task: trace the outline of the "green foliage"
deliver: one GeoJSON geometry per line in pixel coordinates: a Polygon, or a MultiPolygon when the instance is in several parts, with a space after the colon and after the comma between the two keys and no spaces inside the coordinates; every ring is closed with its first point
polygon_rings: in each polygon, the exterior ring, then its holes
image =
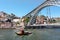
{"type": "Polygon", "coordinates": [[[29,22],[30,18],[28,17],[26,18],[25,18],[24,22],[27,23],[29,22]]]}
{"type": "Polygon", "coordinates": [[[16,22],[16,24],[21,24],[18,22],[16,22]]]}
{"type": "Polygon", "coordinates": [[[56,23],[56,20],[52,19],[50,19],[49,22],[52,23],[56,23]]]}

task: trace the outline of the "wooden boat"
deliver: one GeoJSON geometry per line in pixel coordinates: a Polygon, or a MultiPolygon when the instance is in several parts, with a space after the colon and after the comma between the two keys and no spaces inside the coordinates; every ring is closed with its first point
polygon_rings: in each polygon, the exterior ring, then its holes
{"type": "Polygon", "coordinates": [[[29,35],[33,33],[31,32],[25,31],[24,33],[20,34],[19,32],[15,32],[17,35],[21,36],[25,35],[29,35]]]}

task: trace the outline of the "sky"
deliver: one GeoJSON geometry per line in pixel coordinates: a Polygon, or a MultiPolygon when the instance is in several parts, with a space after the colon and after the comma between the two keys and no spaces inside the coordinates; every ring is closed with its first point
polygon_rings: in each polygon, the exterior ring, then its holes
{"type": "MultiPolygon", "coordinates": [[[[15,14],[16,16],[21,17],[24,16],[37,7],[38,5],[41,5],[45,0],[0,0],[0,11],[3,11],[7,13],[10,14],[12,13],[15,14]]],[[[39,13],[40,14],[40,13],[44,15],[47,15],[50,16],[51,15],[51,17],[60,17],[60,14],[59,11],[60,11],[60,7],[52,6],[51,7],[47,7],[41,10],[41,12],[39,13]],[[47,14],[47,9],[50,8],[50,13],[49,14],[47,14]],[[51,13],[51,14],[50,14],[51,13]]]]}

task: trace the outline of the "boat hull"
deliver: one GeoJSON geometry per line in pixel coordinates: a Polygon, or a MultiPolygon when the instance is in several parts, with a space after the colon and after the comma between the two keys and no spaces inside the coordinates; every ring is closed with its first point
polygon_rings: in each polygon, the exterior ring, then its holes
{"type": "Polygon", "coordinates": [[[20,32],[14,32],[18,35],[21,36],[25,35],[29,35],[33,33],[30,32],[25,32],[22,34],[18,33],[20,32]]]}

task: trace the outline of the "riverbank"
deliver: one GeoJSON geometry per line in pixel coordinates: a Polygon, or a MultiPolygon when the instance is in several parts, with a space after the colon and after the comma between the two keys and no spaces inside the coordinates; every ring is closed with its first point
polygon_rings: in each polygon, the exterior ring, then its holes
{"type": "Polygon", "coordinates": [[[34,29],[46,28],[60,28],[60,24],[56,23],[52,24],[37,24],[26,26],[26,28],[31,29],[31,28],[34,29]]]}
{"type": "Polygon", "coordinates": [[[16,29],[14,28],[0,28],[1,29],[16,29]]]}

